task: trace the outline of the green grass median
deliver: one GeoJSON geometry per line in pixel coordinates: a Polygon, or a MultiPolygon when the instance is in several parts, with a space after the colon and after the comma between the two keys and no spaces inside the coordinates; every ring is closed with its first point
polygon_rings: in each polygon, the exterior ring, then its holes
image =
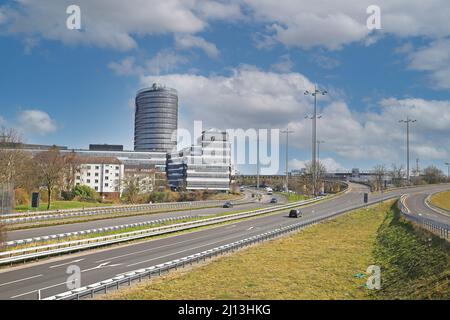
{"type": "Polygon", "coordinates": [[[430,199],[432,204],[438,207],[448,210],[450,210],[450,190],[446,190],[448,191],[441,192],[434,195],[430,199]]]}

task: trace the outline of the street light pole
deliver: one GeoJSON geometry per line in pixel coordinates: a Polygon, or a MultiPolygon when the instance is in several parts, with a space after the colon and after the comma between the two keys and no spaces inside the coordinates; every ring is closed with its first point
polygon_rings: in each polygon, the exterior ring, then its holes
{"type": "Polygon", "coordinates": [[[313,195],[316,196],[316,181],[317,177],[316,160],[316,155],[317,133],[317,117],[318,119],[317,110],[317,94],[325,95],[328,92],[325,90],[321,91],[317,89],[316,84],[314,87],[314,92],[310,92],[307,90],[303,93],[306,95],[312,95],[314,98],[314,112],[311,118],[312,120],[312,169],[313,191],[313,195]]]}
{"type": "Polygon", "coordinates": [[[410,124],[416,122],[417,120],[410,119],[408,115],[406,120],[399,120],[399,123],[406,123],[407,135],[407,181],[410,182],[410,170],[409,166],[410,162],[409,160],[410,154],[410,144],[409,140],[410,124]]]}
{"type": "Polygon", "coordinates": [[[317,161],[320,165],[320,144],[322,144],[326,142],[322,140],[318,140],[317,143],[317,161]]]}
{"type": "Polygon", "coordinates": [[[259,153],[259,131],[257,134],[257,180],[256,189],[259,189],[259,174],[260,170],[259,153]]]}
{"type": "Polygon", "coordinates": [[[290,131],[288,127],[286,130],[282,131],[282,133],[286,133],[286,176],[285,180],[286,185],[285,190],[287,192],[289,192],[288,183],[288,156],[289,140],[288,135],[289,137],[289,133],[293,133],[293,131],[290,131]]]}

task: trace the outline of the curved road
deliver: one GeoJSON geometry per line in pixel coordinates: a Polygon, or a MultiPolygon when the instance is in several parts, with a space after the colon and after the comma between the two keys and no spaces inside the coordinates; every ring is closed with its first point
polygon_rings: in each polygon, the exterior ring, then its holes
{"type": "MultiPolygon", "coordinates": [[[[81,268],[81,285],[84,286],[141,268],[145,268],[206,250],[255,235],[263,233],[281,226],[285,226],[298,222],[298,219],[291,219],[287,217],[288,210],[271,215],[261,216],[256,218],[179,235],[159,239],[149,240],[53,258],[12,268],[3,269],[0,273],[0,299],[37,299],[37,289],[41,289],[41,298],[67,291],[66,285],[67,277],[66,270],[67,266],[75,264],[81,268]]],[[[364,206],[362,193],[367,192],[367,187],[359,185],[351,184],[349,192],[341,196],[303,207],[304,220],[310,217],[326,217],[333,214],[347,211],[364,206]]],[[[406,193],[411,194],[419,192],[431,193],[441,189],[448,189],[448,185],[395,190],[381,194],[370,194],[368,203],[374,203],[381,200],[397,197],[406,193]]]]}
{"type": "Polygon", "coordinates": [[[405,204],[410,211],[411,214],[415,215],[419,215],[426,218],[442,223],[450,225],[450,216],[439,212],[434,210],[430,208],[426,205],[425,201],[428,196],[435,192],[418,192],[408,196],[405,201],[405,204]]]}

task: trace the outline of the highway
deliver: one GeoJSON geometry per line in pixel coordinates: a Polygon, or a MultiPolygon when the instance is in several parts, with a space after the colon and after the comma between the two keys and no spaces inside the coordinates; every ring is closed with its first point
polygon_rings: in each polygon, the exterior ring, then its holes
{"type": "Polygon", "coordinates": [[[423,192],[419,192],[408,196],[405,201],[405,204],[412,214],[419,215],[432,220],[450,225],[450,215],[445,215],[432,209],[428,207],[425,203],[426,198],[431,194],[429,193],[423,192]]]}
{"type": "Polygon", "coordinates": [[[277,195],[273,196],[269,196],[265,195],[262,199],[261,203],[257,202],[253,203],[237,204],[232,208],[222,208],[218,207],[210,208],[186,210],[182,211],[166,212],[145,214],[134,216],[122,217],[97,220],[42,227],[11,231],[7,233],[7,241],[31,238],[56,234],[80,231],[95,228],[101,228],[125,224],[129,224],[167,218],[183,216],[209,216],[231,212],[256,209],[272,205],[269,202],[272,197],[276,197],[281,204],[286,200],[282,197],[277,195]]]}
{"type": "MultiPolygon", "coordinates": [[[[84,286],[141,268],[145,268],[213,248],[284,226],[299,222],[299,219],[287,218],[287,211],[234,223],[165,238],[150,240],[68,255],[0,270],[0,299],[37,299],[37,289],[41,289],[41,298],[67,291],[66,283],[68,276],[65,269],[70,265],[78,265],[81,270],[81,285],[84,286]]],[[[344,195],[307,206],[302,208],[304,219],[310,217],[327,217],[334,213],[347,211],[363,205],[363,197],[362,193],[367,192],[367,187],[350,183],[350,191],[344,195]]],[[[448,185],[441,185],[397,190],[376,194],[370,194],[369,199],[370,203],[404,194],[414,195],[423,193],[428,194],[450,188],[448,185]]]]}

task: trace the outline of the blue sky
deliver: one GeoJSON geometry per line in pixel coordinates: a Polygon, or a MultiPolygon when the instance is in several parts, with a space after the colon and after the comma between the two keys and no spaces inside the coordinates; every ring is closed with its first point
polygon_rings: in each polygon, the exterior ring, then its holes
{"type": "MultiPolygon", "coordinates": [[[[370,30],[366,26],[368,1],[274,1],[270,0],[192,1],[103,1],[39,1],[0,1],[0,46],[1,50],[0,97],[0,124],[18,129],[27,143],[57,144],[83,149],[90,143],[121,143],[131,150],[133,145],[133,101],[136,90],[155,81],[162,82],[179,90],[180,109],[179,126],[190,128],[194,120],[203,120],[205,127],[240,128],[291,128],[290,168],[301,168],[310,157],[310,122],[303,117],[312,110],[312,100],[302,94],[315,83],[330,93],[318,102],[324,117],[318,124],[319,138],[326,141],[321,148],[321,156],[329,170],[357,167],[368,169],[379,163],[405,163],[404,128],[397,122],[408,115],[418,120],[412,131],[412,159],[419,158],[421,165],[435,164],[444,169],[443,162],[450,160],[450,28],[448,21],[450,6],[447,1],[414,4],[409,1],[380,1],[382,30],[370,30]],[[66,6],[76,3],[81,9],[82,30],[66,29],[66,6]]],[[[280,172],[284,171],[284,144],[280,151],[280,172]]]]}

